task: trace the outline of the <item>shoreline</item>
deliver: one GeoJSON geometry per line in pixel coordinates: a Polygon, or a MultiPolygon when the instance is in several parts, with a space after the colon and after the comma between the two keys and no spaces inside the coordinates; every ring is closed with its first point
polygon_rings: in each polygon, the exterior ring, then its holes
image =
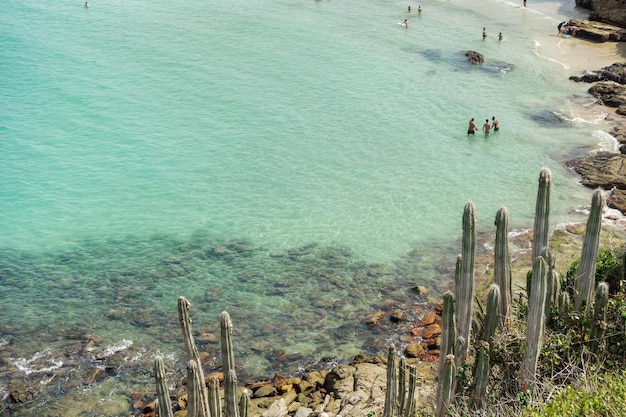
{"type": "MultiPolygon", "coordinates": [[[[568,51],[572,56],[563,59],[558,61],[567,65],[567,71],[570,72],[589,70],[593,70],[589,66],[592,58],[582,51],[593,50],[599,46],[607,45],[607,47],[601,47],[597,49],[599,58],[598,61],[592,61],[594,66],[598,65],[598,69],[611,64],[618,60],[624,61],[626,56],[626,44],[622,43],[618,44],[595,44],[591,42],[577,39],[567,39],[567,41],[572,40],[576,42],[567,42],[560,51],[568,51]],[[583,47],[579,46],[583,43],[588,44],[583,47]],[[602,65],[597,63],[602,61],[602,65]]],[[[526,247],[530,239],[529,234],[530,230],[528,230],[518,236],[520,246],[516,254],[515,262],[521,270],[523,266],[524,255],[529,251],[526,247]]],[[[574,232],[579,227],[572,225],[557,225],[555,231],[562,227],[576,235],[574,232]]],[[[144,366],[149,363],[148,358],[144,358],[138,368],[146,371],[150,369],[144,366]]],[[[481,251],[484,252],[483,246],[488,244],[489,240],[485,237],[480,241],[481,247],[481,251]]],[[[128,392],[123,394],[128,402],[132,393],[128,392]]],[[[136,347],[128,350],[131,355],[136,351],[136,347]]],[[[483,263],[487,268],[488,259],[485,256],[483,263]]],[[[94,382],[98,376],[93,374],[94,382]]],[[[97,393],[100,390],[93,390],[97,393]]],[[[564,245],[561,250],[565,249],[564,245]]],[[[296,368],[292,371],[296,372],[296,368]]]]}

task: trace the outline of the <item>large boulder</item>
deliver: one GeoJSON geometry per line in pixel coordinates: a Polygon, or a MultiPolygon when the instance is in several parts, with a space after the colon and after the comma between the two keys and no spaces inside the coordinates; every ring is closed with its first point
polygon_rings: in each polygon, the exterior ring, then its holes
{"type": "Polygon", "coordinates": [[[611,107],[619,107],[626,104],[626,87],[622,85],[612,82],[599,82],[592,86],[588,91],[589,93],[600,100],[602,104],[611,107]]]}
{"type": "Polygon", "coordinates": [[[592,13],[591,11],[589,18],[593,20],[607,23],[623,27],[626,27],[626,2],[623,0],[590,0],[592,13]]]}
{"type": "Polygon", "coordinates": [[[615,63],[610,66],[594,71],[587,71],[581,76],[570,76],[569,79],[578,82],[584,82],[591,83],[601,81],[612,81],[621,84],[626,84],[626,63],[615,63]]]}
{"type": "Polygon", "coordinates": [[[474,65],[479,65],[483,63],[484,59],[483,55],[475,51],[468,50],[468,51],[464,52],[468,62],[474,65]]]}
{"type": "Polygon", "coordinates": [[[597,42],[601,42],[614,41],[612,42],[626,41],[626,29],[621,27],[601,22],[579,19],[570,19],[569,25],[578,27],[575,37],[597,42]]]}
{"type": "Polygon", "coordinates": [[[607,198],[607,206],[617,209],[626,215],[626,155],[618,153],[604,152],[594,152],[574,161],[570,161],[567,165],[573,169],[582,176],[581,184],[590,188],[600,188],[611,191],[607,198]]]}

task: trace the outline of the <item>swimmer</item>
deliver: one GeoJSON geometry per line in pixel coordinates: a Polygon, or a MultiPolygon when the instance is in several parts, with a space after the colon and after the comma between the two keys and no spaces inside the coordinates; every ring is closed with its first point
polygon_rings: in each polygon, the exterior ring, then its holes
{"type": "Polygon", "coordinates": [[[409,27],[410,24],[408,20],[406,18],[402,24],[402,25],[406,25],[404,26],[409,27]]]}
{"type": "Polygon", "coordinates": [[[89,8],[90,6],[88,2],[85,2],[84,5],[85,8],[89,8]]]}
{"type": "Polygon", "coordinates": [[[421,13],[422,11],[421,5],[419,6],[418,7],[418,13],[421,13]]]}

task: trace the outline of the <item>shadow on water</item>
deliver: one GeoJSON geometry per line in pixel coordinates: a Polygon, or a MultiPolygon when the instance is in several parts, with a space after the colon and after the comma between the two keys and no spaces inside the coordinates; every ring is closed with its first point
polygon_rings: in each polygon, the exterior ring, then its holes
{"type": "Polygon", "coordinates": [[[241,365],[238,376],[243,380],[279,373],[289,374],[321,362],[329,364],[351,359],[356,353],[383,354],[391,342],[402,343],[403,326],[417,319],[438,300],[441,292],[447,288],[453,273],[456,249],[447,246],[417,248],[402,258],[388,264],[372,263],[356,258],[349,249],[311,244],[295,248],[275,250],[240,240],[217,240],[205,233],[197,233],[186,241],[159,235],[146,240],[131,238],[85,243],[65,252],[36,255],[5,248],[0,255],[0,303],[4,320],[0,332],[3,359],[0,371],[0,386],[8,387],[20,380],[27,397],[36,405],[39,401],[59,400],[80,387],[114,379],[122,392],[139,383],[149,383],[153,356],[157,350],[166,355],[181,379],[186,361],[177,316],[177,297],[184,296],[191,301],[195,337],[208,370],[219,369],[219,313],[226,309],[233,319],[237,358],[241,365]],[[399,308],[408,312],[403,323],[392,323],[388,318],[375,326],[366,325],[366,316],[377,311],[387,312],[399,308]],[[410,290],[419,285],[429,289],[428,295],[410,290]]]}

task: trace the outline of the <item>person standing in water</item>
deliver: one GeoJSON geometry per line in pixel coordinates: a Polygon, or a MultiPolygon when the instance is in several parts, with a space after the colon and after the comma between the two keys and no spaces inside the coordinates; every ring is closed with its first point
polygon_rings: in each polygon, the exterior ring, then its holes
{"type": "Polygon", "coordinates": [[[402,24],[406,26],[408,28],[410,24],[408,20],[406,18],[402,24]]]}
{"type": "Polygon", "coordinates": [[[489,137],[491,127],[487,118],[484,125],[482,129],[484,133],[485,137],[489,137]]]}
{"type": "Polygon", "coordinates": [[[89,8],[90,6],[88,2],[85,2],[84,5],[85,8],[89,8]]]}
{"type": "Polygon", "coordinates": [[[498,40],[501,41],[502,41],[503,37],[502,33],[500,32],[498,35],[498,40]]]}
{"type": "Polygon", "coordinates": [[[482,35],[483,41],[487,36],[487,31],[485,27],[483,27],[482,31],[482,35]]]}
{"type": "Polygon", "coordinates": [[[418,8],[418,13],[421,13],[422,11],[421,5],[419,5],[418,8]]]}
{"type": "Polygon", "coordinates": [[[408,9],[408,13],[412,12],[411,11],[411,7],[409,4],[408,9]]]}
{"type": "Polygon", "coordinates": [[[496,116],[492,117],[492,127],[494,131],[494,133],[497,133],[499,130],[499,120],[494,117],[496,116]]]}
{"type": "Polygon", "coordinates": [[[468,132],[467,130],[467,135],[474,135],[476,130],[477,130],[477,126],[474,120],[474,118],[470,118],[472,119],[469,121],[468,132]]]}

